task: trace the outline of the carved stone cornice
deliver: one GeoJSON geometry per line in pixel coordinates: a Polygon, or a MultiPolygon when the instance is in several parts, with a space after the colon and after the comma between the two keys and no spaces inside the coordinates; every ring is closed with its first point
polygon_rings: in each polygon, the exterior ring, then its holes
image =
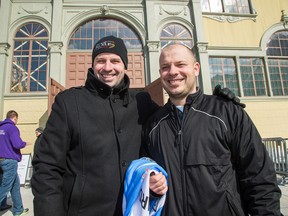
{"type": "Polygon", "coordinates": [[[8,53],[7,53],[10,47],[10,44],[8,43],[0,43],[0,54],[4,54],[8,56],[8,53]]]}
{"type": "Polygon", "coordinates": [[[48,52],[51,53],[58,53],[62,54],[62,52],[63,42],[49,42],[48,48],[48,52]]]}
{"type": "Polygon", "coordinates": [[[184,6],[181,8],[177,10],[172,10],[174,11],[165,9],[164,10],[163,6],[159,6],[159,15],[163,15],[163,12],[167,13],[166,14],[175,16],[181,14],[183,11],[183,13],[186,17],[187,13],[187,10],[185,6],[184,6]]]}
{"type": "Polygon", "coordinates": [[[158,52],[159,50],[160,41],[147,41],[147,45],[149,53],[150,52],[158,52]]]}

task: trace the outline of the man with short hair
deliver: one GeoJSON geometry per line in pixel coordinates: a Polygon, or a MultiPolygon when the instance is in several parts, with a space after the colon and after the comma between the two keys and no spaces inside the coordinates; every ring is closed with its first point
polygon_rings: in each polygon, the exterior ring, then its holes
{"type": "MultiPolygon", "coordinates": [[[[108,36],[101,39],[95,44],[92,54],[92,68],[88,69],[87,79],[84,86],[71,88],[58,94],[52,107],[52,111],[46,124],[45,131],[42,135],[39,145],[35,146],[34,155],[32,163],[34,170],[31,182],[32,190],[34,197],[34,216],[74,216],[122,215],[123,183],[126,171],[131,162],[140,157],[141,137],[142,127],[151,114],[155,112],[159,107],[151,98],[147,92],[129,90],[130,80],[126,73],[128,62],[127,50],[123,40],[113,36],[108,36]]],[[[164,195],[167,190],[166,180],[163,174],[159,173],[150,177],[150,189],[154,195],[164,195]]]]}
{"type": "MultiPolygon", "coordinates": [[[[92,67],[88,71],[85,86],[72,88],[59,93],[56,97],[40,143],[36,146],[32,164],[34,168],[31,184],[34,197],[34,216],[71,216],[122,215],[123,180],[127,169],[132,160],[138,159],[140,155],[141,137],[142,126],[146,120],[158,107],[151,99],[148,93],[129,90],[130,79],[125,73],[128,63],[127,50],[122,39],[112,36],[101,38],[94,46],[92,56],[92,67]]],[[[164,174],[160,173],[150,177],[150,191],[162,196],[167,190],[164,174]]]]}
{"type": "Polygon", "coordinates": [[[13,202],[13,216],[21,216],[27,214],[29,210],[28,208],[23,209],[23,205],[20,190],[20,182],[19,177],[17,172],[18,166],[18,162],[21,161],[22,157],[20,150],[26,146],[26,142],[22,141],[19,130],[16,126],[18,119],[18,114],[15,110],[11,110],[7,112],[5,120],[0,122],[0,165],[3,171],[2,181],[0,187],[0,203],[4,200],[9,192],[11,193],[11,197],[13,202]]]}
{"type": "Polygon", "coordinates": [[[167,171],[169,177],[166,203],[163,210],[163,216],[188,216],[192,215],[219,216],[275,215],[280,216],[280,202],[281,192],[277,184],[276,174],[271,160],[268,155],[258,131],[246,112],[239,106],[222,98],[204,94],[197,86],[196,80],[200,72],[200,66],[195,57],[195,52],[180,44],[173,44],[166,47],[162,50],[159,61],[160,67],[159,71],[162,84],[169,96],[168,102],[153,115],[149,121],[147,127],[144,131],[147,150],[152,158],[167,171]]]}

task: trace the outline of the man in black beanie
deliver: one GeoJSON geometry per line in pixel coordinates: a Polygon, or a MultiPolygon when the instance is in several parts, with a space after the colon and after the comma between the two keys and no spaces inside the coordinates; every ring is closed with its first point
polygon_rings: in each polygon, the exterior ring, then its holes
{"type": "MultiPolygon", "coordinates": [[[[59,93],[56,97],[44,132],[38,145],[34,148],[33,166],[34,170],[31,182],[32,190],[34,197],[34,216],[41,216],[100,216],[104,215],[115,216],[122,215],[123,183],[126,171],[132,160],[140,158],[141,137],[142,127],[151,114],[159,108],[151,99],[150,95],[146,92],[135,91],[129,90],[130,79],[125,72],[128,65],[127,49],[122,39],[112,36],[101,38],[94,46],[92,56],[92,68],[88,69],[87,79],[84,86],[72,88],[59,93]]],[[[163,174],[159,174],[150,177],[150,191],[161,196],[167,192],[166,180],[163,174]]]]}
{"type": "MultiPolygon", "coordinates": [[[[59,216],[122,215],[123,183],[126,171],[132,160],[140,158],[141,134],[142,126],[148,118],[158,107],[151,99],[149,93],[129,90],[130,78],[125,74],[128,64],[127,50],[122,39],[112,36],[101,38],[94,46],[92,56],[92,67],[88,71],[85,86],[73,88],[63,91],[56,96],[45,130],[40,141],[34,149],[33,166],[34,170],[31,184],[34,197],[34,216],[59,216]]],[[[161,196],[167,191],[166,180],[163,174],[158,174],[150,177],[150,190],[161,196]]]]}

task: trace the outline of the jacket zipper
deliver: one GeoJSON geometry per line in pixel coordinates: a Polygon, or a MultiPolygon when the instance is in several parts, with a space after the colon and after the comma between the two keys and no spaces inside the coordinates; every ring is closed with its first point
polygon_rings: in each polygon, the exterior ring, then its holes
{"type": "Polygon", "coordinates": [[[184,167],[184,149],[182,135],[183,122],[184,122],[185,107],[184,106],[182,120],[181,122],[179,118],[177,111],[178,112],[177,107],[176,109],[178,125],[178,129],[177,139],[177,143],[179,147],[180,168],[181,177],[182,193],[183,205],[183,209],[184,215],[188,215],[187,212],[187,207],[186,186],[186,177],[184,167]]]}

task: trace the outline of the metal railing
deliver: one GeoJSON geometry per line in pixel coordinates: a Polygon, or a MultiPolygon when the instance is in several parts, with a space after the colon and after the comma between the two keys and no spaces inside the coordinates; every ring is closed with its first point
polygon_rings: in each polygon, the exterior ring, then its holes
{"type": "Polygon", "coordinates": [[[288,155],[287,144],[286,142],[288,139],[280,137],[276,137],[272,138],[263,138],[262,140],[267,150],[269,155],[273,162],[276,173],[282,176],[281,182],[279,184],[283,185],[287,183],[288,181],[288,155]]]}

